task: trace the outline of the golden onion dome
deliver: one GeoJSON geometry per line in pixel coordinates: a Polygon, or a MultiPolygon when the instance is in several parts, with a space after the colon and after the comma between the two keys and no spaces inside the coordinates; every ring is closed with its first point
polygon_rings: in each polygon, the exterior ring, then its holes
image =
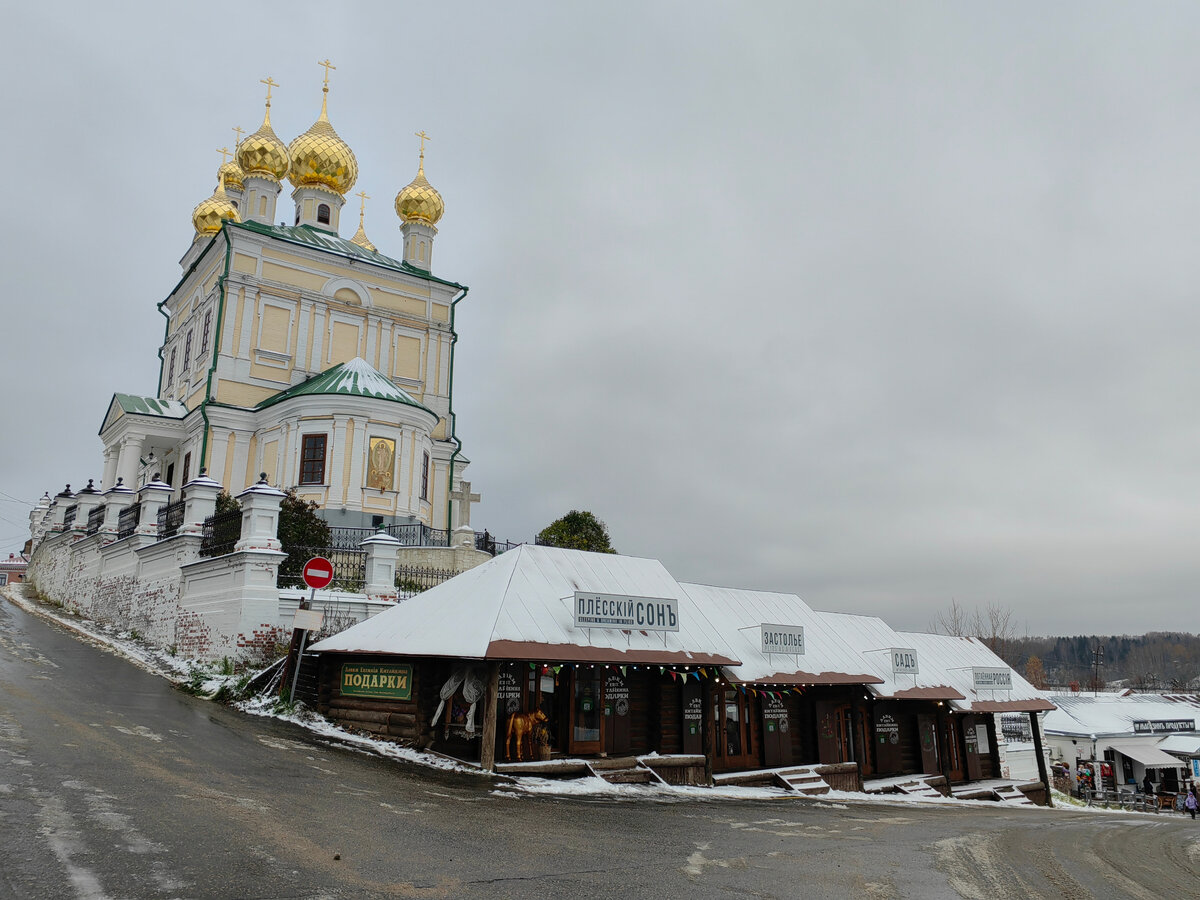
{"type": "Polygon", "coordinates": [[[327,90],[326,86],[319,119],[304,133],[294,139],[287,148],[291,162],[288,177],[294,187],[309,186],[324,187],[343,196],[355,185],[358,174],[357,160],[351,148],[337,135],[327,116],[327,90]]]}
{"type": "Polygon", "coordinates": [[[402,189],[395,198],[395,210],[401,221],[406,223],[412,221],[436,225],[444,213],[444,203],[440,194],[427,180],[423,171],[423,154],[422,152],[418,173],[411,183],[402,189]]]}
{"type": "Polygon", "coordinates": [[[245,173],[235,160],[230,160],[219,167],[218,174],[219,178],[227,188],[231,188],[242,190],[244,186],[243,181],[245,173]]]}
{"type": "Polygon", "coordinates": [[[191,216],[197,235],[214,234],[220,230],[225,220],[240,222],[240,218],[237,210],[232,201],[225,192],[223,178],[220,178],[216,189],[213,195],[196,206],[191,216]]]}
{"type": "Polygon", "coordinates": [[[288,173],[290,162],[287,148],[272,128],[269,116],[270,104],[268,99],[263,123],[256,132],[242,140],[237,150],[236,161],[243,173],[243,177],[251,175],[266,176],[278,182],[288,173]]]}

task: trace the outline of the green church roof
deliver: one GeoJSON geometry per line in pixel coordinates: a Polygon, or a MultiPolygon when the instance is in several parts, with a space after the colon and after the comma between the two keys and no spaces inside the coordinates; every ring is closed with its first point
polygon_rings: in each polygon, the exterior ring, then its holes
{"type": "Polygon", "coordinates": [[[278,393],[260,402],[256,408],[262,409],[293,398],[308,395],[339,395],[365,397],[396,402],[415,407],[436,416],[432,411],[418,402],[383,374],[361,358],[355,358],[348,362],[337,365],[294,386],[278,393]]]}
{"type": "Polygon", "coordinates": [[[253,221],[235,222],[226,220],[226,225],[283,240],[331,252],[456,288],[464,286],[434,276],[429,272],[402,261],[395,260],[376,251],[370,251],[333,233],[309,226],[265,225],[253,221]]]}
{"type": "Polygon", "coordinates": [[[132,414],[149,415],[176,419],[183,418],[187,413],[187,408],[183,403],[151,397],[144,397],[120,393],[114,393],[114,400],[126,414],[132,414]]]}

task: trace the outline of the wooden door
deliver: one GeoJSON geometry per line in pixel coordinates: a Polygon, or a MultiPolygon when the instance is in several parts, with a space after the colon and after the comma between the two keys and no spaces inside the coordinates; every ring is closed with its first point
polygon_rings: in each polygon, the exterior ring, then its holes
{"type": "Polygon", "coordinates": [[[628,754],[632,748],[631,729],[630,691],[626,678],[617,669],[607,672],[604,679],[604,739],[606,752],[612,755],[628,754]]]}
{"type": "Polygon", "coordinates": [[[941,731],[941,749],[945,756],[944,762],[951,782],[961,782],[965,780],[965,770],[962,749],[962,717],[951,715],[945,718],[943,727],[941,731]]]}
{"type": "Polygon", "coordinates": [[[976,727],[978,720],[973,716],[963,716],[961,723],[964,733],[965,761],[968,780],[977,781],[982,778],[982,770],[980,756],[981,752],[976,727]]]}
{"type": "Polygon", "coordinates": [[[764,695],[760,700],[762,719],[763,747],[763,763],[768,768],[792,765],[791,727],[787,706],[783,700],[764,695]]]}
{"type": "Polygon", "coordinates": [[[877,771],[881,774],[892,774],[901,772],[903,768],[901,741],[901,715],[899,703],[881,702],[875,704],[872,711],[873,717],[873,742],[877,771]]]}
{"type": "Polygon", "coordinates": [[[682,753],[703,755],[703,708],[702,689],[700,681],[685,680],[681,687],[682,721],[682,753]]]}
{"type": "Polygon", "coordinates": [[[923,714],[918,716],[918,732],[923,774],[941,774],[940,759],[939,761],[938,733],[935,716],[923,714]]]}
{"type": "Polygon", "coordinates": [[[818,701],[814,704],[816,717],[817,733],[818,757],[820,763],[829,764],[841,762],[836,713],[836,704],[826,701],[818,701]]]}
{"type": "Polygon", "coordinates": [[[602,670],[594,667],[577,667],[572,676],[572,685],[570,715],[570,753],[599,755],[603,748],[603,731],[604,721],[602,701],[602,670]]]}
{"type": "Polygon", "coordinates": [[[724,771],[757,767],[758,761],[754,737],[753,721],[751,715],[753,700],[751,696],[736,689],[714,690],[713,705],[713,714],[715,725],[714,768],[724,771]]]}

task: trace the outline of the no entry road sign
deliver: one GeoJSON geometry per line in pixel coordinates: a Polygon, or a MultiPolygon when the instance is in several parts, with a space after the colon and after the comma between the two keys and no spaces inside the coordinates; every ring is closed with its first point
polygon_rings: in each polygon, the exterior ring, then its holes
{"type": "Polygon", "coordinates": [[[313,589],[322,589],[329,586],[334,578],[333,565],[329,559],[320,556],[309,559],[303,569],[303,577],[306,585],[313,589]]]}

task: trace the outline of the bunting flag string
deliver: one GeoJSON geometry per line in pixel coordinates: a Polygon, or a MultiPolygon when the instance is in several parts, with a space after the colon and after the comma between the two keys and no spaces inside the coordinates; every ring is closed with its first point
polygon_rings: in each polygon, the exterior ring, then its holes
{"type": "Polygon", "coordinates": [[[707,673],[705,668],[701,667],[698,671],[703,677],[707,677],[707,673]]]}
{"type": "Polygon", "coordinates": [[[627,672],[627,666],[623,665],[619,667],[620,672],[622,676],[626,676],[627,672]]]}

